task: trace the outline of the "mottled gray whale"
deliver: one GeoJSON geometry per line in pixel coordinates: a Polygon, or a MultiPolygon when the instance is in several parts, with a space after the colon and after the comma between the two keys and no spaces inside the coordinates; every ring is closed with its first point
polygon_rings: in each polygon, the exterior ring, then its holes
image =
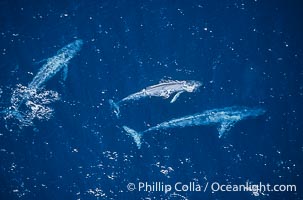
{"type": "Polygon", "coordinates": [[[180,95],[184,92],[188,92],[190,93],[196,91],[201,85],[202,87],[202,83],[198,81],[189,80],[185,81],[171,80],[164,80],[166,81],[162,81],[158,84],[150,86],[126,97],[117,102],[114,102],[111,98],[109,101],[110,105],[117,117],[121,116],[120,115],[120,109],[119,107],[121,103],[124,103],[128,101],[132,101],[137,100],[148,97],[161,97],[165,99],[167,99],[173,95],[174,95],[170,102],[170,103],[174,103],[180,95]]]}

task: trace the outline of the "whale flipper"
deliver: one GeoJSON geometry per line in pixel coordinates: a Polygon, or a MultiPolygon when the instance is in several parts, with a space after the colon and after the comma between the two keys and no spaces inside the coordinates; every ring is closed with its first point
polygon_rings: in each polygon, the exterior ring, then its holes
{"type": "Polygon", "coordinates": [[[184,91],[179,91],[181,92],[176,93],[170,102],[170,103],[174,103],[177,99],[184,91]]]}
{"type": "Polygon", "coordinates": [[[235,123],[236,122],[229,121],[225,121],[221,123],[217,129],[219,134],[219,138],[220,138],[227,132],[232,128],[235,123]]]}
{"type": "Polygon", "coordinates": [[[66,65],[67,66],[63,67],[62,76],[63,81],[66,81],[68,73],[68,66],[66,65]]]}

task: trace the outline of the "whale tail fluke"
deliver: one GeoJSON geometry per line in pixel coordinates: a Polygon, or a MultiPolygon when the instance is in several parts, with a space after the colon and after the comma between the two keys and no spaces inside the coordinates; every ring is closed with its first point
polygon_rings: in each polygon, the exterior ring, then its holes
{"type": "Polygon", "coordinates": [[[128,134],[133,138],[139,150],[141,147],[142,142],[141,144],[142,133],[136,131],[126,126],[123,126],[123,128],[127,133],[128,134]]]}
{"type": "Polygon", "coordinates": [[[108,101],[110,105],[111,108],[115,114],[118,119],[120,116],[120,109],[118,104],[116,103],[111,99],[108,100],[110,101],[108,101]]]}

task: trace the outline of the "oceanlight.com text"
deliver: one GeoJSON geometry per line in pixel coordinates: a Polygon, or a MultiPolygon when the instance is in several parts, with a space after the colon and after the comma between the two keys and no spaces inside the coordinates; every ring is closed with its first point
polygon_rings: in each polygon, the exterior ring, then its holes
{"type": "Polygon", "coordinates": [[[177,182],[173,184],[168,184],[164,182],[148,182],[128,183],[126,188],[130,191],[147,192],[162,192],[166,193],[171,192],[205,192],[209,191],[214,193],[215,192],[251,192],[255,193],[274,192],[296,192],[297,190],[296,185],[274,184],[265,183],[260,182],[257,184],[253,184],[249,182],[242,184],[231,184],[216,182],[206,182],[202,183],[194,182],[177,182]]]}
{"type": "Polygon", "coordinates": [[[214,192],[242,192],[240,191],[249,192],[255,192],[259,193],[268,192],[296,192],[296,185],[288,185],[278,184],[274,185],[267,183],[268,184],[264,184],[261,182],[258,183],[260,184],[252,184],[248,182],[247,182],[244,184],[238,184],[240,185],[232,184],[221,184],[218,182],[213,182],[210,187],[211,191],[214,192]]]}

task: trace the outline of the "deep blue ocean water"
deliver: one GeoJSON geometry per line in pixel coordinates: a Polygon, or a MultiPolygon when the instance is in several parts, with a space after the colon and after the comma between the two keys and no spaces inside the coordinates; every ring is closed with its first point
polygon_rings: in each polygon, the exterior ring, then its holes
{"type": "Polygon", "coordinates": [[[32,126],[20,127],[17,120],[0,117],[0,199],[180,199],[216,199],[221,200],[262,199],[302,199],[303,147],[302,143],[303,133],[303,44],[302,1],[231,0],[213,1],[87,1],[16,1],[1,0],[0,5],[0,105],[2,111],[9,107],[12,94],[17,84],[28,85],[44,63],[64,46],[78,39],[83,39],[83,47],[68,64],[69,69],[67,79],[63,82],[61,71],[45,83],[45,90],[52,90],[60,93],[60,100],[48,105],[55,110],[50,120],[34,120],[32,126]],[[261,107],[266,110],[265,115],[239,122],[220,140],[215,126],[200,126],[152,132],[144,136],[141,150],[137,148],[133,140],[122,129],[123,124],[140,131],[167,120],[215,108],[222,108],[229,106],[261,107]],[[253,183],[297,185],[296,191],[280,192],[213,192],[208,188],[207,192],[188,191],[172,192],[152,191],[128,191],[127,184],[140,182],[174,184],[178,182],[185,184],[194,182],[205,187],[206,183],[238,184],[253,183]],[[156,84],[163,79],[180,80],[197,80],[204,83],[198,92],[182,94],[174,104],[157,97],[127,103],[121,107],[121,119],[116,118],[108,103],[109,99],[119,100],[148,86],[156,84]]]}

